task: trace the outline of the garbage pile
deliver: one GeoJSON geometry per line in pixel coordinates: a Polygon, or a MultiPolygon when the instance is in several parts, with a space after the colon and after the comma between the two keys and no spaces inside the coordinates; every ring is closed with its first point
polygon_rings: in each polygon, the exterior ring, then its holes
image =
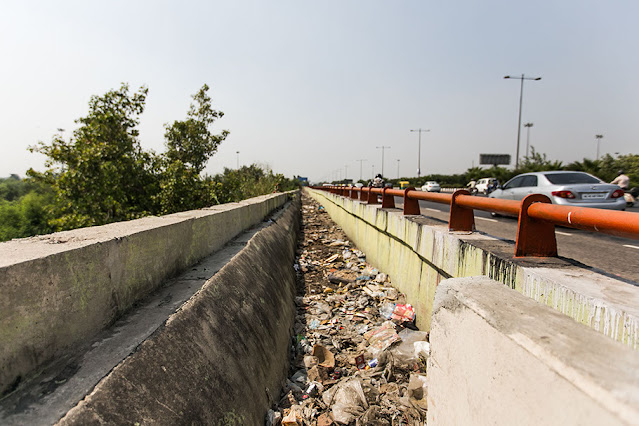
{"type": "Polygon", "coordinates": [[[318,203],[304,194],[302,238],[299,245],[295,267],[298,275],[297,313],[291,350],[291,371],[279,401],[267,414],[265,424],[290,426],[305,425],[425,425],[427,406],[426,361],[430,351],[427,333],[418,331],[414,325],[415,311],[402,294],[391,285],[390,277],[366,263],[365,254],[354,247],[318,203]]]}

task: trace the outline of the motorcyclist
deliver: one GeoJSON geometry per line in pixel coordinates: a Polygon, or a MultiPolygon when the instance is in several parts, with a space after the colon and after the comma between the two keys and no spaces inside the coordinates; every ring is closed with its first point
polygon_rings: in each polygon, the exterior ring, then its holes
{"type": "Polygon", "coordinates": [[[372,183],[372,187],[379,188],[383,188],[384,186],[384,181],[381,174],[377,174],[373,180],[372,183]]]}
{"type": "Polygon", "coordinates": [[[477,191],[476,187],[476,182],[475,180],[471,180],[466,186],[467,190],[472,194],[475,194],[477,191]]]}
{"type": "Polygon", "coordinates": [[[619,186],[625,191],[629,190],[629,186],[630,180],[628,176],[624,174],[624,170],[618,170],[618,175],[614,180],[609,183],[614,184],[615,184],[619,186]]]}

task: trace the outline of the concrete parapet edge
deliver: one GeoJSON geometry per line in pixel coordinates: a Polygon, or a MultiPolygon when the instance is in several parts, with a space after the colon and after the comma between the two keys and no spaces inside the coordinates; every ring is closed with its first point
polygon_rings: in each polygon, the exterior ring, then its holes
{"type": "Polygon", "coordinates": [[[429,394],[428,424],[635,424],[639,418],[639,359],[633,350],[569,319],[556,311],[538,303],[486,277],[472,277],[442,280],[436,292],[430,335],[431,351],[428,366],[429,394]]]}
{"type": "Polygon", "coordinates": [[[378,205],[370,205],[322,191],[308,189],[309,193],[324,206],[333,219],[360,248],[365,251],[370,262],[391,275],[395,284],[404,292],[415,305],[418,327],[429,330],[435,289],[443,278],[486,275],[541,303],[545,304],[602,333],[634,348],[639,348],[639,287],[579,267],[557,258],[532,259],[515,259],[513,244],[481,233],[470,234],[449,232],[446,226],[419,216],[403,216],[398,209],[383,209],[378,205]]]}
{"type": "Polygon", "coordinates": [[[298,196],[268,227],[258,232],[239,253],[212,278],[160,328],[96,386],[92,393],[66,414],[58,424],[222,424],[227,425],[262,424],[266,410],[279,396],[281,386],[287,377],[290,340],[295,313],[295,272],[293,268],[297,235],[299,231],[300,200],[298,196]]]}
{"type": "Polygon", "coordinates": [[[0,395],[13,389],[24,379],[71,348],[85,341],[110,324],[135,303],[159,286],[162,282],[220,248],[239,233],[263,220],[274,209],[283,205],[290,197],[290,193],[278,193],[258,197],[240,202],[159,217],[151,217],[0,243],[0,358],[0,395]]]}

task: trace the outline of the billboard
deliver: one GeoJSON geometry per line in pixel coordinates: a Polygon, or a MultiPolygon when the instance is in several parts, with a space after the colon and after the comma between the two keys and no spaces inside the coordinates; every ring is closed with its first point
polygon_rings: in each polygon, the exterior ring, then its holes
{"type": "Polygon", "coordinates": [[[480,159],[479,163],[482,165],[506,165],[510,164],[511,156],[508,154],[480,154],[480,159]]]}

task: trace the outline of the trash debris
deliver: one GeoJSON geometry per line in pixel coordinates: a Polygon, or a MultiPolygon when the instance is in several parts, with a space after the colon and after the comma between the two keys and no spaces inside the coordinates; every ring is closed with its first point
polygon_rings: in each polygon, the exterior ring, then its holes
{"type": "Polygon", "coordinates": [[[409,322],[413,322],[415,318],[415,312],[413,307],[409,304],[396,304],[392,313],[391,319],[403,322],[405,321],[409,322]]]}
{"type": "Polygon", "coordinates": [[[292,343],[290,371],[280,397],[266,414],[265,423],[270,426],[315,425],[319,426],[342,425],[425,425],[427,410],[426,360],[430,353],[428,334],[415,329],[415,310],[407,301],[405,296],[392,286],[392,278],[366,262],[366,255],[355,247],[333,222],[322,207],[303,193],[302,198],[302,233],[294,266],[298,277],[297,312],[292,343]]]}
{"type": "Polygon", "coordinates": [[[312,356],[317,357],[319,365],[323,367],[330,368],[335,368],[335,359],[332,353],[328,349],[321,345],[315,344],[313,348],[312,356]]]}

